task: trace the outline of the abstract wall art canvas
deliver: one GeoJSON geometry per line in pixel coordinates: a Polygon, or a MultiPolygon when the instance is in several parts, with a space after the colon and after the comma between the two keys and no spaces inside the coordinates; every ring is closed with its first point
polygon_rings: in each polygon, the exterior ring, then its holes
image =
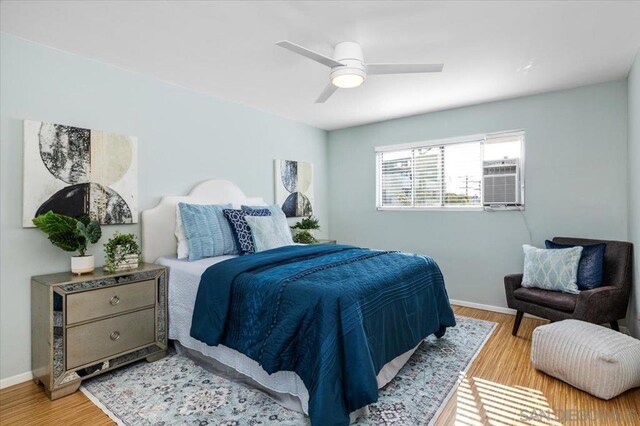
{"type": "Polygon", "coordinates": [[[276,203],[279,204],[287,217],[298,217],[309,216],[313,214],[314,193],[313,180],[313,167],[311,163],[299,161],[281,160],[275,160],[275,189],[276,203]]]}
{"type": "Polygon", "coordinates": [[[102,225],[138,223],[137,200],[137,139],[133,137],[108,132],[34,121],[24,120],[23,222],[23,227],[33,227],[32,220],[35,216],[51,211],[75,217],[86,213],[102,225]]]}

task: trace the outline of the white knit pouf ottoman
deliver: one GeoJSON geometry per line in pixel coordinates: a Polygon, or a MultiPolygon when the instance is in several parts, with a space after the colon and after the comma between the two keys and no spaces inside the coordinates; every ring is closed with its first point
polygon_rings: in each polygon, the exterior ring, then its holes
{"type": "Polygon", "coordinates": [[[629,389],[640,386],[640,340],[598,325],[576,320],[566,320],[538,327],[533,332],[531,360],[535,368],[602,399],[608,400],[629,389]]]}

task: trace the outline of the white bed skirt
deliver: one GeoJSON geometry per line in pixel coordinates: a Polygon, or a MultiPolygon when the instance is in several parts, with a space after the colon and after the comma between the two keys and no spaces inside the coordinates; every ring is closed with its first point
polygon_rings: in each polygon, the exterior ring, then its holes
{"type": "MultiPolygon", "coordinates": [[[[185,354],[196,361],[207,369],[232,380],[240,381],[246,383],[263,391],[278,403],[291,410],[303,413],[308,415],[309,392],[301,379],[294,371],[280,371],[270,375],[255,361],[235,350],[222,345],[212,347],[190,337],[186,338],[177,339],[177,350],[185,354]]],[[[393,379],[415,351],[419,345],[388,362],[381,370],[377,376],[378,388],[382,388],[393,379]]],[[[361,409],[351,414],[352,420],[356,417],[365,414],[366,410],[361,409]]]]}

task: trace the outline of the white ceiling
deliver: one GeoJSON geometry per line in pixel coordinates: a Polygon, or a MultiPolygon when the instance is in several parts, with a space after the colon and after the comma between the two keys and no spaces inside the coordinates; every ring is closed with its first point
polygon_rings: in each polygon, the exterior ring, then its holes
{"type": "Polygon", "coordinates": [[[627,73],[640,44],[640,2],[521,2],[381,2],[329,2],[85,1],[1,1],[0,26],[1,31],[154,77],[171,83],[325,129],[334,129],[409,115],[623,78],[627,73]],[[338,91],[325,105],[313,103],[328,81],[329,69],[274,45],[283,38],[330,55],[334,44],[343,41],[359,41],[367,62],[445,62],[442,74],[372,76],[359,88],[338,91]]]}

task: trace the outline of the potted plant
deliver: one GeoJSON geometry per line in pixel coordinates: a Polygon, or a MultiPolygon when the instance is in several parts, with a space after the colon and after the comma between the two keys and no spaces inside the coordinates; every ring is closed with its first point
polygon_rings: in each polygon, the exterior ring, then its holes
{"type": "Polygon", "coordinates": [[[319,220],[313,216],[308,216],[310,217],[303,218],[292,226],[291,228],[294,232],[294,236],[304,231],[310,235],[315,239],[317,235],[316,232],[320,230],[319,220]]]}
{"type": "Polygon", "coordinates": [[[121,234],[116,231],[113,237],[104,245],[105,255],[105,270],[111,273],[138,268],[140,261],[140,256],[141,252],[135,234],[121,234]]]}
{"type": "Polygon", "coordinates": [[[96,243],[101,238],[101,229],[98,222],[90,219],[88,215],[83,215],[77,218],[67,216],[50,211],[36,217],[32,221],[36,227],[46,233],[52,244],[66,251],[72,252],[77,251],[80,255],[71,257],[71,271],[79,275],[83,273],[87,273],[92,272],[95,268],[94,256],[86,254],[87,245],[96,243]]]}
{"type": "Polygon", "coordinates": [[[309,244],[313,244],[318,242],[318,240],[307,230],[299,230],[292,238],[294,243],[309,244]]]}

